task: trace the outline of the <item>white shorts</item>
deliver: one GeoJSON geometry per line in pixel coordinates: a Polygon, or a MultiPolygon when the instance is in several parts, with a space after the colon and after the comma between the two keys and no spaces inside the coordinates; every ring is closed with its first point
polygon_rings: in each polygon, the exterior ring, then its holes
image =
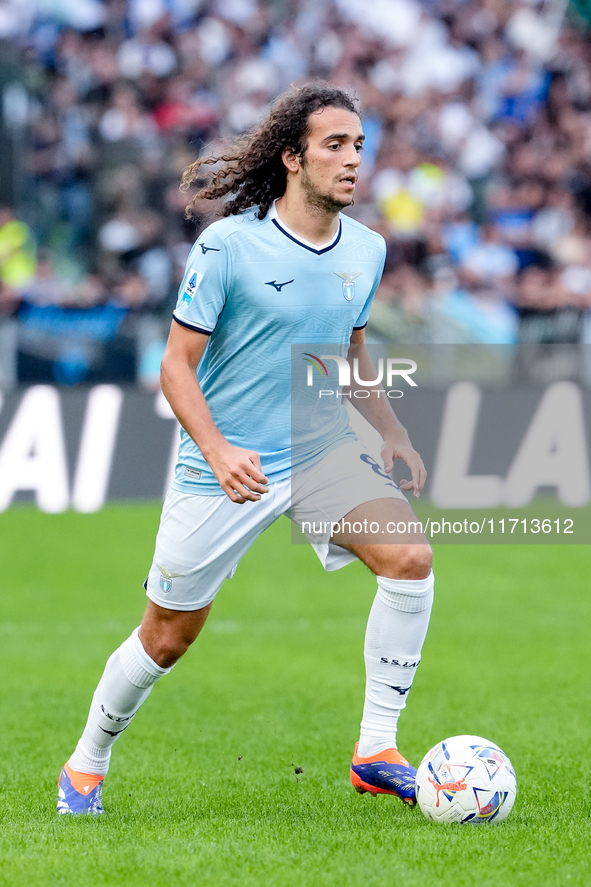
{"type": "MultiPolygon", "coordinates": [[[[164,503],[153,562],[145,586],[148,597],[161,607],[185,611],[201,609],[214,599],[225,578],[232,577],[240,560],[260,534],[284,513],[300,528],[304,522],[334,524],[358,506],[375,499],[392,498],[406,500],[405,496],[384,472],[379,462],[370,455],[358,441],[351,441],[332,451],[321,461],[294,474],[292,478],[269,485],[269,492],[256,502],[234,503],[226,496],[201,496],[169,490],[164,503]]],[[[330,542],[330,530],[307,536],[326,570],[333,571],[357,559],[352,553],[330,542]]]]}

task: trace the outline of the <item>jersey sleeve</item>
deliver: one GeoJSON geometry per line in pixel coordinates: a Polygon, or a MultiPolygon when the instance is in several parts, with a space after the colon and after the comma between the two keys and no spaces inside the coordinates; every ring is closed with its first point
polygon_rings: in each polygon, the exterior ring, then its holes
{"type": "Polygon", "coordinates": [[[383,252],[373,284],[362,310],[354,324],[353,329],[358,330],[363,329],[367,324],[370,314],[371,306],[376,292],[380,283],[384,268],[386,256],[386,245],[382,238],[383,246],[383,252]]]}
{"type": "Polygon", "coordinates": [[[229,279],[230,265],[229,251],[226,243],[213,229],[209,228],[203,232],[189,254],[183,279],[179,291],[177,303],[172,315],[180,325],[208,335],[212,333],[225,303],[229,279]]]}

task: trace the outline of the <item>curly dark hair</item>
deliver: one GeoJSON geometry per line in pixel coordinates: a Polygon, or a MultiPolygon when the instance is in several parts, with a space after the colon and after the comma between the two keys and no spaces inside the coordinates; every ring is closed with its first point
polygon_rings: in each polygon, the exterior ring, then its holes
{"type": "Polygon", "coordinates": [[[224,154],[199,158],[183,171],[181,189],[185,190],[204,177],[204,165],[221,164],[215,171],[207,171],[209,179],[186,208],[187,218],[193,214],[197,199],[214,200],[230,194],[236,195],[224,203],[222,213],[224,217],[237,214],[254,206],[258,206],[258,218],[263,219],[275,199],[281,197],[286,190],[287,172],[281,157],[284,148],[289,147],[302,158],[305,154],[310,127],[309,123],[310,115],[326,107],[337,107],[359,114],[354,99],[347,93],[323,81],[317,81],[298,87],[291,87],[274,101],[267,116],[258,126],[235,141],[224,154]]]}

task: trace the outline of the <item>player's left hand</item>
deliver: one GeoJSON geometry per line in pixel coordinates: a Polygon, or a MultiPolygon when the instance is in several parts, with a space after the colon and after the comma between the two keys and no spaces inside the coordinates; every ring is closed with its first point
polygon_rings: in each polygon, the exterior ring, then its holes
{"type": "Polygon", "coordinates": [[[409,442],[401,444],[395,441],[386,439],[380,453],[384,463],[384,469],[388,475],[392,472],[394,461],[399,458],[407,465],[411,473],[411,480],[404,479],[400,481],[399,486],[405,492],[413,491],[413,495],[418,498],[425,484],[427,473],[422,458],[409,442]]]}

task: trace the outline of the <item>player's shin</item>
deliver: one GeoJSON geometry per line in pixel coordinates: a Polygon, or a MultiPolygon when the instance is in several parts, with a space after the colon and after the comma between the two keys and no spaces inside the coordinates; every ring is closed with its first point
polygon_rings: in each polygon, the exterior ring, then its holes
{"type": "Polygon", "coordinates": [[[71,769],[82,773],[102,775],[107,773],[113,744],[126,729],[158,679],[169,672],[172,668],[162,668],[148,656],[140,640],[137,628],[132,634],[110,657],[94,694],[86,726],[74,753],[68,762],[71,769]]]}
{"type": "Polygon", "coordinates": [[[433,572],[424,580],[396,580],[378,576],[378,589],[368,621],[365,639],[366,691],[358,752],[361,757],[370,757],[390,748],[396,748],[396,735],[399,716],[404,707],[420,660],[422,646],[426,635],[433,599],[433,572]]]}

